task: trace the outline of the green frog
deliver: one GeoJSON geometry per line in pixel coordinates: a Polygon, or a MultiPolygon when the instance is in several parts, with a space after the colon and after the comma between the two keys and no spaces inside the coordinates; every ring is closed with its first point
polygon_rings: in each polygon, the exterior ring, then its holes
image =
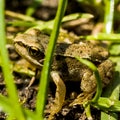
{"type": "MultiPolygon", "coordinates": [[[[79,101],[73,103],[76,104],[81,104],[86,100],[87,100],[92,97],[96,90],[96,81],[94,73],[85,65],[81,63],[77,60],[75,59],[76,55],[78,57],[87,59],[91,61],[97,66],[100,76],[102,80],[103,86],[105,86],[111,82],[113,75],[113,63],[108,59],[109,55],[108,51],[101,45],[97,45],[89,41],[80,41],[76,43],[75,42],[71,43],[59,42],[56,45],[55,52],[54,50],[54,55],[51,67],[51,74],[52,78],[56,85],[57,89],[56,91],[55,104],[52,106],[51,111],[50,119],[52,119],[52,117],[55,113],[59,112],[62,107],[63,104],[65,99],[66,90],[64,82],[69,80],[70,81],[79,81],[80,83],[80,88],[82,92],[79,96],[79,101]]],[[[44,58],[46,54],[46,50],[48,45],[49,39],[49,35],[47,35],[36,29],[32,29],[22,34],[20,33],[15,37],[14,41],[14,45],[17,52],[24,58],[32,64],[37,68],[41,70],[43,65],[44,58]]]]}

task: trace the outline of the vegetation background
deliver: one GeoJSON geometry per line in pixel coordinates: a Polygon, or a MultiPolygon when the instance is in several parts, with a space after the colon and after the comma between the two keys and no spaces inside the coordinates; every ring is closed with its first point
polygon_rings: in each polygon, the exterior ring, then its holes
{"type": "MultiPolygon", "coordinates": [[[[110,58],[115,64],[115,72],[114,79],[112,84],[106,88],[106,92],[104,92],[100,98],[101,88],[97,90],[98,95],[96,101],[87,103],[88,106],[86,108],[86,102],[82,107],[78,106],[74,108],[65,107],[63,110],[67,109],[67,112],[61,112],[56,115],[54,119],[83,119],[110,120],[119,120],[120,103],[119,99],[120,67],[120,23],[120,0],[68,0],[59,0],[59,2],[56,0],[6,0],[7,1],[1,0],[0,3],[0,40],[0,63],[1,67],[0,76],[0,89],[1,93],[0,96],[0,100],[1,114],[1,119],[6,119],[11,120],[15,118],[19,120],[25,120],[30,119],[36,120],[40,119],[41,120],[48,117],[47,113],[43,115],[45,107],[46,101],[47,90],[49,74],[49,70],[53,53],[53,52],[58,35],[60,26],[68,32],[75,33],[80,39],[100,41],[104,41],[107,43],[107,47],[110,53],[110,58]],[[48,51],[42,72],[40,85],[37,84],[41,90],[37,91],[35,87],[29,91],[29,98],[26,98],[27,102],[24,103],[26,93],[25,88],[31,78],[34,74],[33,70],[29,72],[23,71],[21,73],[20,69],[15,69],[13,62],[13,57],[14,59],[14,63],[16,58],[21,57],[17,55],[15,57],[12,56],[14,52],[8,47],[8,52],[5,46],[11,43],[17,33],[23,32],[32,27],[35,27],[51,35],[50,40],[48,51]],[[4,82],[2,81],[4,77],[4,82]],[[36,99],[36,104],[34,103],[36,99]],[[85,110],[86,114],[83,112],[85,110]]],[[[92,67],[91,63],[87,65],[92,69],[97,70],[92,67]]],[[[49,96],[47,102],[50,98],[53,102],[53,97],[49,96]]],[[[87,64],[86,60],[84,64],[87,64]]],[[[98,86],[100,85],[98,81],[98,86]]],[[[81,62],[83,61],[79,59],[81,62]]]]}

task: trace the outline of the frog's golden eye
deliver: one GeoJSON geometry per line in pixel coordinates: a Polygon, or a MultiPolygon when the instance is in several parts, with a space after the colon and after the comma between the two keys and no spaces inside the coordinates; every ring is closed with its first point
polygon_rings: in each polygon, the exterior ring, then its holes
{"type": "Polygon", "coordinates": [[[36,58],[41,56],[42,58],[44,55],[40,50],[39,48],[32,46],[33,47],[28,47],[28,51],[30,55],[31,56],[36,58]]]}

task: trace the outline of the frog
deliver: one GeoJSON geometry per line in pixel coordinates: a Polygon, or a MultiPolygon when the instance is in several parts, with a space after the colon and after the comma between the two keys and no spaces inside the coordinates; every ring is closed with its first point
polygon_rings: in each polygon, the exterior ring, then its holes
{"type": "MultiPolygon", "coordinates": [[[[79,62],[75,57],[78,57],[86,59],[92,62],[96,65],[101,78],[103,87],[108,85],[112,79],[113,77],[114,65],[112,61],[107,58],[109,58],[109,54],[108,50],[101,45],[95,44],[89,41],[80,41],[78,42],[69,43],[61,42],[57,42],[55,48],[52,62],[51,67],[51,71],[50,73],[51,77],[56,85],[56,91],[55,100],[53,105],[51,109],[49,120],[53,118],[54,115],[60,111],[63,105],[65,100],[66,90],[65,82],[68,81],[79,81],[80,83],[80,90],[83,92],[72,102],[75,104],[83,104],[83,102],[89,99],[91,99],[96,90],[97,85],[95,76],[92,70],[85,65],[79,62]]],[[[14,46],[16,50],[22,57],[28,61],[33,65],[40,70],[42,69],[44,60],[46,54],[47,48],[49,41],[50,36],[46,34],[37,29],[31,29],[24,32],[26,33],[18,33],[14,39],[14,46]]]]}

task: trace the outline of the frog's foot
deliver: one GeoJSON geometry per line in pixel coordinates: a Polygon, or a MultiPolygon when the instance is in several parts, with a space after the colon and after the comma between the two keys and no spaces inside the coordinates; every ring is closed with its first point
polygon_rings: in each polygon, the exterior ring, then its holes
{"type": "Polygon", "coordinates": [[[56,91],[54,103],[51,107],[49,118],[48,120],[52,120],[54,115],[60,111],[63,105],[65,99],[66,91],[66,87],[64,83],[60,77],[58,72],[54,71],[52,71],[51,74],[52,77],[54,82],[55,83],[57,88],[56,87],[56,91]]]}
{"type": "Polygon", "coordinates": [[[32,77],[27,87],[25,88],[28,89],[29,89],[35,81],[36,78],[39,70],[37,68],[35,71],[35,76],[32,77]]]}
{"type": "Polygon", "coordinates": [[[79,105],[83,104],[83,103],[88,101],[88,100],[92,99],[93,95],[95,92],[94,90],[93,92],[89,93],[82,93],[68,106],[79,105]]]}

